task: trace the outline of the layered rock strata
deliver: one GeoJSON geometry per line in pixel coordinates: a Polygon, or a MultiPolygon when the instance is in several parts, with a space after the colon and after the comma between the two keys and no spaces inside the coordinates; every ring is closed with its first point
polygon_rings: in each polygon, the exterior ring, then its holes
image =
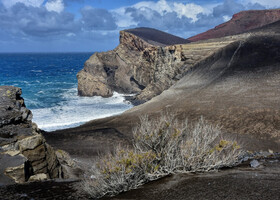
{"type": "Polygon", "coordinates": [[[25,107],[23,98],[21,96],[21,89],[10,86],[1,86],[0,90],[0,160],[1,164],[0,169],[0,175],[1,179],[0,183],[11,182],[13,180],[18,183],[22,183],[27,181],[60,178],[67,176],[63,166],[61,165],[56,153],[52,147],[47,143],[37,127],[36,123],[32,123],[32,112],[25,107]]]}
{"type": "Polygon", "coordinates": [[[78,82],[78,93],[82,96],[98,96],[107,97],[112,96],[113,91],[124,93],[136,93],[137,95],[133,98],[134,102],[142,103],[161,93],[163,91],[168,88],[181,78],[181,74],[189,69],[193,66],[213,53],[217,49],[222,47],[233,41],[221,42],[203,45],[177,44],[170,45],[173,39],[176,42],[186,42],[186,40],[175,40],[168,34],[165,39],[169,46],[161,40],[152,42],[144,33],[149,32],[149,29],[135,29],[137,30],[128,30],[120,32],[120,45],[114,50],[102,53],[96,53],[89,58],[86,62],[83,69],[77,74],[78,82]]]}

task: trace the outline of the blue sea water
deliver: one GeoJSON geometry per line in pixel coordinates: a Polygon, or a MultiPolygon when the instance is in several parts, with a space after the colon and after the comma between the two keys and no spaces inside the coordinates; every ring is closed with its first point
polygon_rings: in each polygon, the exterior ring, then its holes
{"type": "Polygon", "coordinates": [[[77,94],[77,82],[76,75],[83,67],[84,63],[93,53],[16,53],[12,54],[8,53],[0,54],[0,85],[11,85],[22,88],[23,93],[22,95],[25,100],[25,104],[33,112],[33,120],[42,130],[50,131],[78,126],[90,120],[109,116],[121,113],[133,106],[125,101],[123,95],[116,93],[111,98],[93,97],[79,97],[77,94]]]}

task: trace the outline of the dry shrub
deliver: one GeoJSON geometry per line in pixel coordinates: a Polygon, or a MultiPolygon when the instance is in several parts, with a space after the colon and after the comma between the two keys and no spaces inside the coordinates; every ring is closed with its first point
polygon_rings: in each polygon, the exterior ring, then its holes
{"type": "Polygon", "coordinates": [[[237,165],[241,159],[243,151],[241,150],[236,141],[222,140],[220,127],[209,124],[202,118],[194,125],[190,126],[188,122],[179,123],[176,119],[173,114],[165,114],[158,118],[151,119],[147,116],[140,117],[140,123],[135,129],[133,133],[133,149],[124,148],[120,147],[116,148],[115,152],[99,158],[99,159],[84,180],[81,187],[92,196],[98,198],[105,195],[112,196],[117,194],[137,187],[149,181],[154,180],[172,173],[181,172],[181,173],[214,170],[223,167],[231,167],[237,165]]]}

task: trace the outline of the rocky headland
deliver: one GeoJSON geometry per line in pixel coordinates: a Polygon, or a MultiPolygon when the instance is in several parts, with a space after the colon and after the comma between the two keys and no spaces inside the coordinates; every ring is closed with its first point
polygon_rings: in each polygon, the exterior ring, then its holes
{"type": "Polygon", "coordinates": [[[136,105],[143,103],[160,94],[174,84],[183,77],[185,73],[220,49],[235,41],[240,41],[241,39],[250,35],[248,31],[252,32],[256,29],[280,20],[280,10],[264,10],[262,11],[245,11],[235,14],[231,20],[208,31],[188,39],[188,40],[171,35],[154,29],[146,28],[140,28],[125,30],[120,32],[120,43],[114,50],[100,53],[96,53],[89,58],[86,62],[83,69],[77,74],[78,84],[78,94],[82,96],[97,96],[108,97],[112,96],[113,91],[129,94],[136,94],[129,100],[136,105]],[[212,39],[219,38],[215,40],[209,40],[205,42],[191,43],[201,40],[212,39]],[[235,35],[246,32],[248,34],[239,35],[235,35]]]}
{"type": "MultiPolygon", "coordinates": [[[[135,99],[138,103],[142,103],[161,93],[164,90],[171,86],[178,79],[177,75],[184,69],[180,69],[185,61],[191,59],[185,57],[179,44],[188,43],[188,41],[184,39],[154,29],[146,28],[136,28],[138,29],[125,30],[120,32],[120,44],[114,50],[102,53],[96,53],[87,60],[83,69],[77,74],[78,84],[78,94],[82,96],[98,96],[107,97],[112,96],[113,91],[129,94],[138,94],[135,99]]],[[[196,57],[194,60],[201,59],[196,57]]]]}

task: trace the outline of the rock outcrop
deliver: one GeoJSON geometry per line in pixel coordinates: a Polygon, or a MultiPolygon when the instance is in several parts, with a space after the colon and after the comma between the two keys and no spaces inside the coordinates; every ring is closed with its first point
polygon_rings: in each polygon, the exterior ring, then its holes
{"type": "Polygon", "coordinates": [[[64,172],[64,168],[60,163],[55,151],[45,140],[40,131],[35,123],[32,123],[32,112],[25,107],[23,98],[21,96],[21,89],[10,86],[1,86],[0,89],[0,161],[1,164],[0,169],[0,184],[2,183],[11,182],[12,179],[17,183],[22,183],[28,181],[32,181],[45,179],[62,178],[68,175],[64,172]]]}
{"type": "Polygon", "coordinates": [[[280,9],[276,9],[274,10],[257,10],[243,11],[234,15],[233,16],[231,20],[227,22],[217,26],[213,29],[211,29],[205,32],[192,37],[188,38],[189,41],[193,42],[197,41],[223,37],[232,35],[239,34],[258,28],[277,21],[280,20],[280,9]]]}
{"type": "Polygon", "coordinates": [[[135,104],[139,104],[145,102],[158,95],[163,91],[167,89],[179,80],[183,74],[204,59],[212,54],[218,49],[223,47],[231,42],[238,40],[238,36],[233,36],[233,39],[227,39],[224,41],[215,41],[211,44],[188,44],[191,41],[195,41],[234,35],[258,28],[276,21],[280,19],[280,10],[265,10],[261,11],[245,11],[234,15],[232,20],[204,33],[198,35],[186,40],[154,29],[144,28],[140,28],[120,31],[120,45],[111,51],[100,53],[96,53],[89,58],[86,62],[83,69],[77,74],[78,84],[78,94],[82,96],[94,96],[111,97],[114,91],[122,93],[132,93],[137,95],[129,99],[135,104]]]}
{"type": "Polygon", "coordinates": [[[180,46],[175,45],[179,43],[186,43],[189,41],[154,29],[144,28],[139,28],[137,29],[125,30],[120,32],[120,44],[114,50],[102,53],[96,53],[89,58],[86,62],[83,69],[77,74],[78,82],[78,94],[82,96],[98,96],[107,97],[112,96],[113,91],[124,93],[141,93],[142,90],[146,88],[145,93],[138,97],[140,101],[144,100],[145,101],[158,94],[170,86],[176,79],[178,72],[186,59],[180,50],[180,46]]]}
{"type": "Polygon", "coordinates": [[[183,73],[218,49],[233,41],[222,41],[205,45],[177,44],[178,42],[187,43],[187,41],[172,35],[151,29],[143,28],[138,29],[126,30],[120,32],[120,45],[115,49],[111,51],[102,53],[96,53],[89,58],[86,62],[83,70],[80,71],[77,76],[78,80],[78,93],[82,96],[98,96],[107,97],[112,96],[114,90],[121,93],[136,93],[137,95],[129,100],[137,104],[145,102],[168,88],[181,78],[183,73]],[[157,38],[158,34],[162,37],[157,38]]]}
{"type": "Polygon", "coordinates": [[[120,31],[120,45],[112,51],[101,53],[95,53],[85,64],[84,69],[79,72],[77,76],[78,80],[78,91],[80,96],[98,96],[107,97],[112,95],[113,91],[124,93],[136,93],[137,95],[129,99],[136,104],[145,102],[167,89],[182,77],[183,73],[189,70],[196,64],[212,54],[217,50],[236,40],[236,38],[230,39],[223,41],[216,41],[211,43],[194,44],[190,43],[182,44],[176,44],[168,46],[160,45],[162,46],[154,46],[145,39],[140,38],[141,34],[139,34],[141,29],[132,30],[120,31]],[[131,33],[137,33],[137,36],[133,34],[131,33]]]}

